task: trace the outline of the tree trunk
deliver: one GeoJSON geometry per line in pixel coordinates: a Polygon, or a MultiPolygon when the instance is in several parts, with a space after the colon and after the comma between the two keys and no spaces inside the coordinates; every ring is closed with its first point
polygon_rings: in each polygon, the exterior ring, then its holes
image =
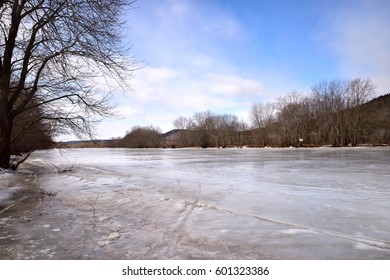
{"type": "Polygon", "coordinates": [[[1,119],[0,124],[0,168],[8,169],[10,168],[11,146],[12,122],[13,121],[6,117],[1,119]]]}

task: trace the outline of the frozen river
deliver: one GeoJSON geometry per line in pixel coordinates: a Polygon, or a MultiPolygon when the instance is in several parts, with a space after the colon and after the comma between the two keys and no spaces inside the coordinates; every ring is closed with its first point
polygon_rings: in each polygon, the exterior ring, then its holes
{"type": "Polygon", "coordinates": [[[36,151],[16,174],[0,172],[0,259],[376,259],[390,259],[390,148],[319,148],[314,149],[87,149],[36,151]],[[72,169],[68,172],[58,172],[58,169],[72,169]]]}

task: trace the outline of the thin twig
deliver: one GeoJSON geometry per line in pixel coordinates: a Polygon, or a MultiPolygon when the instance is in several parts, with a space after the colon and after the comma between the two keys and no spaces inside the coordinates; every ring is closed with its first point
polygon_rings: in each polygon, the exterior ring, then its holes
{"type": "Polygon", "coordinates": [[[58,173],[72,172],[74,167],[73,166],[73,165],[69,167],[65,168],[62,169],[53,164],[51,164],[52,166],[56,168],[58,173]]]}
{"type": "Polygon", "coordinates": [[[12,170],[16,170],[20,164],[21,164],[25,161],[27,160],[27,159],[31,154],[34,150],[30,150],[30,151],[24,154],[22,154],[19,156],[23,159],[19,160],[18,161],[18,156],[16,157],[15,158],[11,163],[11,168],[12,170]]]}
{"type": "Polygon", "coordinates": [[[88,200],[87,202],[93,209],[93,216],[95,219],[95,214],[96,210],[95,206],[99,196],[99,193],[98,193],[95,200],[93,204],[91,204],[88,200]]]}

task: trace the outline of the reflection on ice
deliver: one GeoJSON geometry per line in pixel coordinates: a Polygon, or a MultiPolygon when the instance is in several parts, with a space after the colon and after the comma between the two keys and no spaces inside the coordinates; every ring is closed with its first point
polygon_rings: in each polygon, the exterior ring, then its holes
{"type": "Polygon", "coordinates": [[[330,259],[390,259],[390,193],[389,186],[390,148],[351,148],[335,149],[323,148],[319,149],[163,149],[138,150],[134,149],[82,149],[59,151],[39,151],[31,157],[24,173],[0,174],[0,207],[3,211],[0,215],[0,258],[87,259],[330,259]],[[12,192],[29,198],[4,211],[7,201],[19,201],[17,195],[11,196],[12,192]],[[54,166],[63,169],[72,166],[72,172],[58,173],[54,166]]]}

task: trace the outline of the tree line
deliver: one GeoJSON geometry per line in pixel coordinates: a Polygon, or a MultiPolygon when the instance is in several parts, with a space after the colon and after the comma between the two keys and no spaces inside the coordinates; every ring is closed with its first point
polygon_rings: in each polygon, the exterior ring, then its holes
{"type": "Polygon", "coordinates": [[[336,147],[341,146],[355,146],[359,144],[372,144],[389,143],[390,129],[389,122],[385,120],[389,113],[390,107],[383,107],[367,105],[374,92],[374,85],[370,80],[357,78],[352,80],[343,80],[323,81],[313,86],[310,93],[305,94],[294,91],[270,103],[256,103],[252,105],[250,112],[251,125],[255,130],[255,138],[259,146],[271,145],[286,146],[315,145],[313,146],[328,145],[336,147]]]}
{"type": "Polygon", "coordinates": [[[174,130],[161,136],[161,130],[152,126],[144,127],[135,127],[122,139],[116,141],[112,146],[138,148],[149,147],[230,147],[245,146],[261,147],[270,146],[279,147],[318,146],[327,145],[335,147],[346,146],[356,146],[360,144],[370,144],[375,145],[390,144],[390,94],[372,100],[375,86],[369,79],[356,78],[351,80],[340,80],[324,81],[314,85],[309,93],[293,91],[270,102],[254,102],[249,111],[249,124],[232,114],[217,114],[210,111],[196,113],[191,117],[180,116],[173,121],[174,130]]]}

